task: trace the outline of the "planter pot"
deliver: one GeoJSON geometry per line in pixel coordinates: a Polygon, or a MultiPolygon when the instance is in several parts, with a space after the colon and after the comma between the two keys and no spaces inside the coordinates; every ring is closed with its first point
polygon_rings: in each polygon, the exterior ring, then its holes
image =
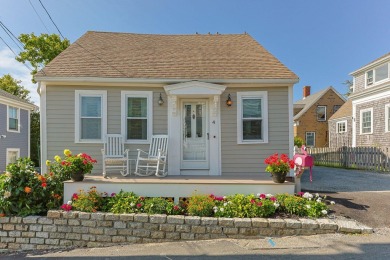
{"type": "Polygon", "coordinates": [[[71,179],[76,182],[78,182],[83,181],[84,177],[84,175],[83,171],[79,171],[77,172],[71,173],[71,179]]]}
{"type": "Polygon", "coordinates": [[[272,173],[272,177],[274,182],[277,183],[283,183],[285,182],[287,173],[282,173],[276,172],[278,173],[272,173]]]}

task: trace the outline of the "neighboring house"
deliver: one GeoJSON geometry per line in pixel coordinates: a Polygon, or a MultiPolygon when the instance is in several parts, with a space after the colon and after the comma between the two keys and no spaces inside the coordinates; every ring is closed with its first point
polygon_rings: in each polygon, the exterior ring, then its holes
{"type": "Polygon", "coordinates": [[[87,152],[99,161],[93,173],[102,173],[101,154],[105,134],[123,134],[133,159],[138,148],[148,149],[152,134],[168,134],[168,175],[213,175],[236,176],[241,174],[257,176],[265,171],[264,159],[275,152],[291,154],[293,150],[292,112],[293,108],[293,86],[298,80],[297,76],[247,34],[225,35],[155,35],[123,33],[87,32],[45,67],[35,78],[39,83],[41,99],[41,135],[42,163],[69,147],[74,153],[87,152]],[[230,97],[233,104],[229,107],[226,102],[230,97]]]}
{"type": "Polygon", "coordinates": [[[29,157],[30,153],[30,112],[37,109],[36,106],[5,91],[0,89],[0,172],[5,171],[6,167],[9,163],[15,162],[20,157],[29,157]]]}
{"type": "Polygon", "coordinates": [[[350,96],[352,103],[352,110],[351,114],[354,120],[351,129],[353,147],[360,146],[390,146],[390,52],[357,70],[351,73],[353,80],[353,92],[350,96]]]}
{"type": "Polygon", "coordinates": [[[327,147],[329,143],[328,136],[328,120],[345,102],[345,98],[340,94],[331,86],[323,90],[311,95],[310,92],[310,86],[304,86],[303,91],[303,99],[294,103],[294,136],[297,136],[303,139],[307,147],[327,147]]]}
{"type": "Polygon", "coordinates": [[[350,98],[338,111],[329,118],[329,147],[333,147],[352,146],[352,126],[353,122],[352,117],[352,101],[350,98]]]}

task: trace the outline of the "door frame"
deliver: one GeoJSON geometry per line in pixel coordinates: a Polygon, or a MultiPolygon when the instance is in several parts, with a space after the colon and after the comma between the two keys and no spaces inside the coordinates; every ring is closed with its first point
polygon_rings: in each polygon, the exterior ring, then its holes
{"type": "Polygon", "coordinates": [[[220,96],[225,90],[227,86],[196,81],[187,82],[163,86],[168,98],[168,168],[168,175],[221,175],[221,133],[220,96]],[[208,99],[208,117],[209,133],[210,137],[209,142],[209,170],[202,170],[201,172],[198,170],[182,170],[181,167],[181,127],[181,103],[182,99],[208,99]]]}

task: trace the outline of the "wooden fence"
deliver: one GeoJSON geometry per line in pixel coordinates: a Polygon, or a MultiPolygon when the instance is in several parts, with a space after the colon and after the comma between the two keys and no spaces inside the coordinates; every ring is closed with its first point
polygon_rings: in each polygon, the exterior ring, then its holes
{"type": "Polygon", "coordinates": [[[323,148],[307,148],[308,153],[313,156],[316,165],[330,166],[337,167],[347,168],[362,169],[371,171],[375,171],[390,172],[390,147],[343,147],[335,148],[325,147],[323,148]]]}

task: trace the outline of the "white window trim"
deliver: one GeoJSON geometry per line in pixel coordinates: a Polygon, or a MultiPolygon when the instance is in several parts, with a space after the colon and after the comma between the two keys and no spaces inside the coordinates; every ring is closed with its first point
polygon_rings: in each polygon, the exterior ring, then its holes
{"type": "Polygon", "coordinates": [[[390,81],[390,63],[387,63],[388,69],[388,77],[382,80],[376,82],[375,80],[376,76],[376,69],[386,64],[386,62],[375,67],[370,69],[365,72],[365,88],[370,88],[374,86],[379,85],[385,82],[390,81]],[[367,73],[372,70],[373,72],[373,83],[369,85],[367,85],[367,73]]]}
{"type": "Polygon", "coordinates": [[[121,132],[125,139],[125,143],[132,144],[149,144],[151,140],[151,138],[153,131],[153,92],[151,91],[121,91],[121,132]],[[147,139],[145,140],[127,140],[127,113],[126,115],[127,107],[127,98],[129,97],[142,97],[147,98],[147,139]]]}
{"type": "Polygon", "coordinates": [[[327,106],[322,105],[318,105],[320,106],[317,106],[316,115],[317,121],[320,122],[326,122],[327,120],[327,106]],[[318,108],[321,108],[319,107],[324,107],[325,109],[325,119],[323,120],[319,120],[318,117],[318,108]]]}
{"type": "Polygon", "coordinates": [[[373,132],[373,108],[366,108],[368,109],[364,109],[360,110],[360,135],[372,134],[373,132]],[[364,112],[368,112],[368,110],[371,114],[371,131],[367,133],[363,133],[362,130],[363,130],[362,123],[363,125],[362,115],[364,112]]]}
{"type": "Polygon", "coordinates": [[[336,122],[336,133],[343,133],[347,132],[347,120],[344,120],[336,122]],[[344,123],[345,125],[345,131],[341,132],[339,132],[339,124],[341,124],[344,123]]]}
{"type": "Polygon", "coordinates": [[[7,105],[7,132],[9,132],[20,133],[20,109],[19,107],[11,106],[7,105]],[[15,108],[17,109],[18,125],[18,130],[9,129],[9,111],[10,107],[15,108]]]}
{"type": "Polygon", "coordinates": [[[390,108],[390,104],[386,104],[385,107],[385,132],[390,132],[390,127],[389,122],[390,114],[389,112],[390,108]]]}
{"type": "Polygon", "coordinates": [[[307,131],[309,132],[305,132],[305,142],[306,146],[311,147],[315,147],[316,143],[316,132],[314,131],[307,131]],[[309,133],[313,133],[314,135],[314,137],[313,142],[314,140],[313,146],[308,146],[306,140],[307,142],[307,134],[309,133]]]}
{"type": "Polygon", "coordinates": [[[8,153],[11,152],[17,152],[17,159],[21,158],[20,157],[20,148],[7,148],[6,151],[6,165],[8,165],[10,163],[9,160],[10,159],[8,153]]]}
{"type": "Polygon", "coordinates": [[[75,90],[75,143],[103,143],[104,141],[104,137],[107,133],[107,91],[103,90],[75,90]],[[83,96],[89,96],[96,97],[98,96],[102,98],[102,102],[101,106],[102,110],[102,128],[101,139],[89,139],[87,140],[81,139],[80,132],[80,98],[83,96]]]}
{"type": "Polygon", "coordinates": [[[268,95],[267,91],[255,91],[251,92],[237,92],[237,143],[240,144],[251,144],[268,143],[268,95]],[[243,140],[242,121],[243,123],[242,114],[242,99],[244,99],[245,98],[261,98],[262,100],[262,110],[263,130],[262,128],[263,134],[263,140],[243,140]]]}

